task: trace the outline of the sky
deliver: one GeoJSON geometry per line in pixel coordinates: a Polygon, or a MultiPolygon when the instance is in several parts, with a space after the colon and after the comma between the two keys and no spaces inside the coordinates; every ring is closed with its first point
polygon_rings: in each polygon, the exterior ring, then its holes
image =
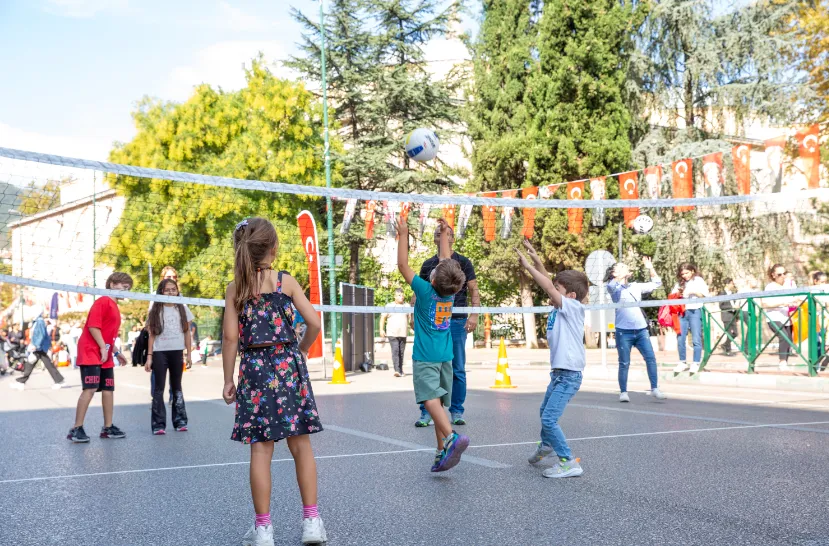
{"type": "MultiPolygon", "coordinates": [[[[290,76],[289,72],[275,63],[295,52],[303,30],[290,16],[291,4],[316,17],[319,3],[309,0],[0,0],[0,142],[0,146],[105,161],[114,141],[129,141],[135,134],[131,113],[139,99],[146,95],[168,100],[185,101],[195,85],[205,82],[231,91],[244,86],[243,66],[261,50],[277,75],[290,76]]],[[[439,55],[445,54],[445,48],[431,47],[439,55]]]]}

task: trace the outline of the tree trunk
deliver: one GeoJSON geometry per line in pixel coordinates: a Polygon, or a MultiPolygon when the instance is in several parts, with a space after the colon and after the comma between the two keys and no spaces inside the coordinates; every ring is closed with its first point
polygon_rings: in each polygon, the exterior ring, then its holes
{"type": "Polygon", "coordinates": [[[350,245],[349,279],[349,283],[354,284],[358,284],[359,278],[359,241],[352,241],[350,245]]]}
{"type": "Polygon", "coordinates": [[[596,333],[594,333],[590,325],[585,325],[584,329],[585,343],[585,349],[595,349],[599,347],[597,343],[597,338],[596,333]]]}
{"type": "MultiPolygon", "coordinates": [[[[538,349],[538,340],[536,330],[535,315],[531,313],[523,314],[523,319],[525,335],[525,344],[526,348],[534,349],[538,349]]],[[[520,283],[521,303],[522,307],[533,307],[532,290],[531,285],[525,274],[521,272],[519,277],[520,283]]]]}

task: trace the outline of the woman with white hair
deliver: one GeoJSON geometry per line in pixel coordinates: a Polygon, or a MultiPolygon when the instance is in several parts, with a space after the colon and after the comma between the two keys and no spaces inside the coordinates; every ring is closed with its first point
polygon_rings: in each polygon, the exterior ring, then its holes
{"type": "Polygon", "coordinates": [[[49,352],[51,349],[51,339],[47,331],[46,325],[43,316],[43,309],[40,308],[33,323],[33,329],[31,341],[34,348],[34,353],[30,354],[25,363],[23,376],[10,383],[10,387],[22,391],[25,385],[32,373],[38,361],[42,362],[54,381],[53,389],[60,389],[65,383],[64,377],[59,372],[49,356],[49,352]]]}

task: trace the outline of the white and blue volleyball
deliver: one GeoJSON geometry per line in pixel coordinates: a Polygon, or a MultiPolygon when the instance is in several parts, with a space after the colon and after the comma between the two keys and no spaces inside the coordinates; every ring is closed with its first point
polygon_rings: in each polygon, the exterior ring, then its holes
{"type": "Polygon", "coordinates": [[[433,160],[438,155],[439,145],[439,140],[434,131],[424,128],[418,128],[411,132],[407,137],[405,143],[405,150],[408,157],[419,162],[425,162],[433,160]]]}

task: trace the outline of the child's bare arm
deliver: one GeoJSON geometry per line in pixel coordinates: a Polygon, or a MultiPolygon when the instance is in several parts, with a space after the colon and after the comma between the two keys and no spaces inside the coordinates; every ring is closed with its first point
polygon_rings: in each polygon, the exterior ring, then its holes
{"type": "Polygon", "coordinates": [[[533,263],[534,268],[543,272],[547,272],[540,258],[532,245],[529,240],[525,239],[523,241],[523,245],[527,252],[533,263]]]}
{"type": "Polygon", "coordinates": [[[449,227],[444,218],[439,218],[438,223],[440,228],[439,251],[439,260],[449,259],[452,255],[452,251],[449,242],[449,227]]]}
{"type": "MultiPolygon", "coordinates": [[[[222,356],[224,377],[224,381],[226,388],[224,393],[226,402],[230,403],[229,397],[231,393],[227,388],[228,385],[233,385],[233,379],[235,367],[236,357],[238,349],[239,335],[238,315],[235,305],[235,283],[230,283],[226,291],[225,308],[223,323],[222,346],[222,356]]],[[[232,393],[235,398],[235,386],[232,393]]]]}
{"type": "Polygon", "coordinates": [[[562,295],[555,287],[554,283],[546,273],[539,272],[530,264],[525,256],[516,247],[516,252],[519,258],[519,263],[526,269],[533,279],[549,296],[554,307],[560,308],[562,304],[562,295]]]}
{"type": "Polygon", "coordinates": [[[397,262],[399,271],[404,278],[407,284],[411,285],[415,273],[408,263],[408,226],[406,222],[401,222],[398,218],[394,222],[394,226],[398,234],[398,239],[397,262]]]}
{"type": "Polygon", "coordinates": [[[302,353],[307,354],[311,346],[318,336],[321,330],[321,321],[319,316],[306,296],[302,288],[294,278],[289,275],[283,275],[282,282],[283,292],[287,295],[292,298],[294,305],[306,323],[307,327],[302,339],[299,343],[299,348],[302,353]]]}

